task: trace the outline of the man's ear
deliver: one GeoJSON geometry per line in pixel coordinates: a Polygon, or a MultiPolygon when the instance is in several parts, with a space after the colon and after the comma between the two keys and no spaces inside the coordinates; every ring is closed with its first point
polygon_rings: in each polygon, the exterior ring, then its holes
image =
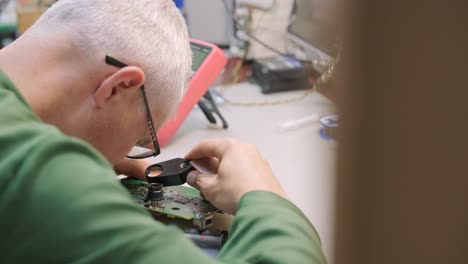
{"type": "Polygon", "coordinates": [[[94,99],[97,107],[103,107],[107,101],[111,99],[116,96],[121,95],[123,90],[128,89],[138,92],[139,88],[144,84],[145,78],[144,72],[138,67],[132,66],[127,66],[115,72],[102,81],[100,85],[96,91],[94,95],[94,99]]]}

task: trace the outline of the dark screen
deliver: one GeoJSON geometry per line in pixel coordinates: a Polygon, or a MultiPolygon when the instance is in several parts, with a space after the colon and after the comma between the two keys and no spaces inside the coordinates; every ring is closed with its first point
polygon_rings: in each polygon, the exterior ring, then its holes
{"type": "Polygon", "coordinates": [[[200,66],[204,61],[207,57],[211,51],[211,48],[196,44],[192,43],[191,42],[191,47],[193,55],[192,66],[192,70],[193,72],[197,71],[200,66]]]}

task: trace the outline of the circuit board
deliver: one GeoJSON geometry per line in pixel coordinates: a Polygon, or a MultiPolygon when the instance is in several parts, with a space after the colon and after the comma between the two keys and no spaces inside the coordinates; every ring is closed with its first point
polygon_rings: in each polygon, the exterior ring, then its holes
{"type": "Polygon", "coordinates": [[[174,218],[178,218],[190,221],[192,221],[194,226],[198,227],[201,231],[212,225],[213,212],[214,213],[219,211],[207,201],[201,198],[199,191],[191,187],[179,186],[164,187],[164,199],[156,205],[152,205],[146,200],[146,196],[148,188],[146,181],[127,179],[120,181],[129,192],[137,203],[143,206],[148,210],[155,215],[159,214],[174,218]]]}

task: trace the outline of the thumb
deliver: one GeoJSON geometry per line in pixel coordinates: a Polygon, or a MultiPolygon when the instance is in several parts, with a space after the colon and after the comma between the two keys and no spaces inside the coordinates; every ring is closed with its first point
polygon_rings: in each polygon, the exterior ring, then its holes
{"type": "Polygon", "coordinates": [[[199,190],[201,195],[203,199],[210,198],[205,196],[210,196],[211,192],[212,194],[213,189],[216,185],[216,175],[199,173],[201,172],[198,171],[191,171],[188,175],[186,180],[189,185],[199,190]]]}
{"type": "Polygon", "coordinates": [[[197,183],[198,179],[198,177],[201,173],[198,171],[191,171],[187,176],[186,180],[189,185],[199,190],[200,191],[200,195],[203,199],[207,200],[206,199],[200,189],[199,183],[197,183]]]}
{"type": "Polygon", "coordinates": [[[191,171],[187,176],[186,181],[189,185],[200,190],[200,191],[204,191],[205,189],[209,189],[216,185],[216,176],[217,175],[200,173],[199,171],[191,171]]]}
{"type": "Polygon", "coordinates": [[[198,185],[196,183],[198,176],[200,173],[201,172],[194,170],[196,171],[191,171],[187,176],[186,180],[189,185],[195,188],[199,189],[198,185]]]}
{"type": "Polygon", "coordinates": [[[201,191],[205,189],[210,188],[214,185],[215,175],[202,173],[196,170],[190,172],[187,176],[186,181],[189,185],[201,191]]]}

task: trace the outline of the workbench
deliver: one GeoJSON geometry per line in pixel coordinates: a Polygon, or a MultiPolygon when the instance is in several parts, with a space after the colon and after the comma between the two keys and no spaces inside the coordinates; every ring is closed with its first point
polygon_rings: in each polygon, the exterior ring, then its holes
{"type": "MultiPolygon", "coordinates": [[[[203,139],[235,137],[246,143],[254,143],[270,164],[274,172],[291,199],[305,214],[315,226],[321,238],[326,256],[330,259],[332,255],[332,247],[334,210],[335,156],[337,147],[335,142],[325,140],[318,135],[322,125],[317,122],[292,131],[281,132],[278,127],[279,123],[290,120],[301,118],[315,113],[322,115],[335,112],[334,104],[326,97],[319,93],[314,92],[303,99],[292,103],[265,106],[247,107],[236,106],[223,103],[219,105],[219,109],[226,119],[230,127],[226,130],[211,126],[199,108],[194,108],[176,135],[168,145],[162,148],[162,153],[153,161],[161,161],[178,157],[182,157],[195,145],[203,139]]],[[[262,102],[266,100],[271,101],[300,97],[305,91],[298,91],[267,95],[263,95],[255,84],[244,82],[225,89],[224,95],[230,100],[237,101],[262,102]]]]}

